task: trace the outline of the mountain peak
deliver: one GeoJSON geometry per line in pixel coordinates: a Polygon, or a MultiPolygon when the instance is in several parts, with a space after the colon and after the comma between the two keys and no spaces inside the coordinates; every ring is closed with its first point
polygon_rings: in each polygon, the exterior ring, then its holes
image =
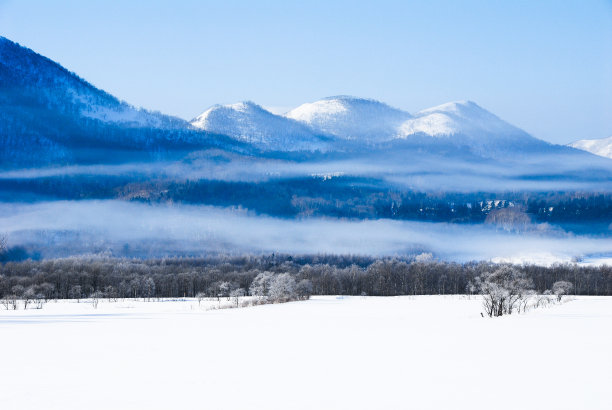
{"type": "Polygon", "coordinates": [[[436,112],[452,114],[456,115],[465,116],[477,114],[485,114],[493,115],[488,111],[483,108],[476,103],[472,101],[468,100],[461,100],[459,101],[455,101],[449,102],[436,106],[419,111],[416,115],[419,115],[436,112]]]}
{"type": "Polygon", "coordinates": [[[373,99],[367,99],[343,95],[329,97],[310,103],[304,104],[288,112],[285,116],[300,122],[312,128],[319,133],[330,135],[343,139],[350,139],[361,140],[365,142],[375,142],[385,138],[404,121],[411,118],[410,114],[373,99]]]}
{"type": "Polygon", "coordinates": [[[191,124],[199,128],[204,128],[204,122],[212,115],[218,113],[236,113],[240,112],[242,113],[258,111],[264,112],[268,113],[268,111],[261,106],[251,101],[244,101],[235,103],[227,104],[216,104],[210,107],[201,114],[192,120],[191,124]]]}
{"type": "Polygon", "coordinates": [[[507,123],[472,101],[467,100],[450,102],[419,111],[414,118],[402,124],[400,136],[404,137],[414,134],[424,134],[436,137],[464,134],[487,136],[517,134],[527,134],[517,128],[507,123]]]}
{"type": "Polygon", "coordinates": [[[191,125],[197,128],[205,130],[213,133],[227,135],[237,140],[250,143],[261,149],[279,151],[309,150],[307,151],[325,150],[326,144],[326,139],[316,134],[309,128],[291,119],[273,114],[261,106],[251,101],[245,101],[237,103],[213,106],[191,121],[191,125]]]}

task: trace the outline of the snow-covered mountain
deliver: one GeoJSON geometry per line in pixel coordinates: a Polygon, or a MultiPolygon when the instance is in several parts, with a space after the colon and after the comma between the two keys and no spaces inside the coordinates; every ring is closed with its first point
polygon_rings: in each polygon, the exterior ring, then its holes
{"type": "Polygon", "coordinates": [[[607,138],[597,139],[589,139],[579,140],[572,143],[568,144],[568,146],[589,152],[593,154],[598,155],[603,157],[612,158],[612,136],[607,138]]]}
{"type": "Polygon", "coordinates": [[[501,135],[525,135],[525,132],[503,121],[496,116],[470,101],[458,101],[444,104],[420,111],[411,119],[403,123],[399,128],[397,138],[405,138],[410,135],[422,133],[434,137],[446,137],[459,134],[466,135],[484,134],[496,136],[501,135]]]}
{"type": "MultiPolygon", "coordinates": [[[[459,101],[444,104],[421,111],[415,114],[413,118],[406,121],[399,127],[397,133],[393,138],[408,140],[418,137],[429,137],[434,139],[435,143],[444,143],[466,148],[476,154],[486,156],[493,156],[497,153],[509,151],[531,151],[535,149],[545,149],[551,145],[535,138],[524,131],[508,123],[471,101],[459,101]]],[[[421,138],[421,142],[428,141],[421,138]]]]}
{"type": "Polygon", "coordinates": [[[301,150],[312,151],[324,151],[328,149],[328,139],[318,134],[312,129],[292,119],[273,114],[255,103],[249,101],[228,105],[215,105],[191,121],[192,126],[214,133],[225,135],[252,144],[260,149],[278,151],[297,151],[301,150]]]}
{"type": "Polygon", "coordinates": [[[549,144],[535,138],[502,120],[471,101],[452,102],[420,111],[413,115],[374,100],[343,96],[327,98],[313,103],[303,104],[285,115],[300,122],[322,133],[332,135],[339,139],[345,139],[363,143],[370,146],[382,143],[403,142],[436,149],[457,147],[485,157],[495,156],[508,150],[524,150],[545,149],[549,144]]]}
{"type": "Polygon", "coordinates": [[[215,136],[194,129],[184,120],[134,107],[95,87],[51,60],[0,36],[0,167],[25,166],[117,159],[116,155],[109,155],[109,151],[127,152],[127,157],[150,153],[157,156],[159,152],[178,149],[192,149],[217,143],[234,144],[232,140],[215,136]]]}
{"type": "Polygon", "coordinates": [[[400,124],[413,117],[408,113],[375,100],[344,96],[336,96],[327,98],[311,103],[304,104],[286,113],[286,117],[300,122],[310,127],[321,134],[331,135],[341,139],[356,140],[367,143],[386,141],[396,134],[400,124]]]}
{"type": "Polygon", "coordinates": [[[78,114],[84,117],[95,119],[108,123],[117,123],[123,126],[140,127],[171,128],[185,128],[185,121],[177,118],[136,108],[93,86],[53,61],[0,36],[0,77],[6,86],[3,91],[5,99],[11,91],[18,91],[22,94],[27,90],[34,88],[36,101],[45,103],[48,109],[54,109],[64,113],[78,114]]]}
{"type": "Polygon", "coordinates": [[[134,107],[95,87],[51,60],[0,36],[0,158],[0,168],[74,163],[133,160],[143,153],[154,159],[169,151],[182,153],[209,148],[252,153],[264,151],[311,151],[312,155],[294,155],[294,158],[310,158],[318,152],[325,152],[327,159],[339,152],[344,159],[351,155],[385,159],[392,154],[404,160],[415,152],[448,155],[464,161],[481,158],[516,158],[522,155],[537,153],[577,155],[579,151],[546,143],[511,125],[472,102],[452,102],[411,114],[375,100],[346,96],[331,97],[302,105],[282,115],[276,115],[252,102],[213,106],[191,122],[134,107]]]}

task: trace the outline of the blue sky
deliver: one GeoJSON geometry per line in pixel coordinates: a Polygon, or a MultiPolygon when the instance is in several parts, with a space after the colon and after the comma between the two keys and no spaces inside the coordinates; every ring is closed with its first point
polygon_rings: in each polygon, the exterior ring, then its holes
{"type": "Polygon", "coordinates": [[[378,99],[412,112],[452,100],[471,100],[537,137],[562,144],[580,138],[599,138],[612,135],[612,1],[363,1],[237,1],[173,0],[124,1],[0,0],[0,34],[53,59],[97,86],[133,104],[190,119],[214,104],[249,100],[281,110],[330,95],[347,94],[378,99]]]}

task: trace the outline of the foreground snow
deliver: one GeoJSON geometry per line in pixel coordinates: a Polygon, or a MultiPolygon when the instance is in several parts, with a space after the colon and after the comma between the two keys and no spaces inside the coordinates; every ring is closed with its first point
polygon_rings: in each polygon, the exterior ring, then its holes
{"type": "Polygon", "coordinates": [[[4,354],[0,379],[0,409],[157,409],[180,408],[252,409],[492,409],[608,409],[612,404],[610,397],[612,354],[612,297],[587,297],[520,315],[493,319],[480,317],[480,301],[463,297],[424,296],[387,298],[361,297],[344,298],[316,297],[309,301],[226,310],[208,310],[215,302],[205,302],[201,307],[196,300],[149,302],[135,301],[101,302],[96,310],[90,303],[65,301],[46,304],[42,310],[0,311],[0,345],[4,354]]]}

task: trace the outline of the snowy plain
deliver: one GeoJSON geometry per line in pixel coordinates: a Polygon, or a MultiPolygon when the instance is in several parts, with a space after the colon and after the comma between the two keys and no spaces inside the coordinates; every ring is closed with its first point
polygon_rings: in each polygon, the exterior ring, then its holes
{"type": "Polygon", "coordinates": [[[479,298],[460,296],[375,297],[340,297],[327,296],[300,302],[220,310],[207,310],[217,302],[206,302],[200,307],[196,299],[154,302],[135,301],[101,302],[96,310],[88,301],[49,302],[40,310],[0,311],[0,345],[4,353],[0,375],[0,409],[158,409],[181,408],[244,409],[611,409],[612,359],[612,297],[580,297],[566,303],[501,318],[482,318],[479,298]]]}

